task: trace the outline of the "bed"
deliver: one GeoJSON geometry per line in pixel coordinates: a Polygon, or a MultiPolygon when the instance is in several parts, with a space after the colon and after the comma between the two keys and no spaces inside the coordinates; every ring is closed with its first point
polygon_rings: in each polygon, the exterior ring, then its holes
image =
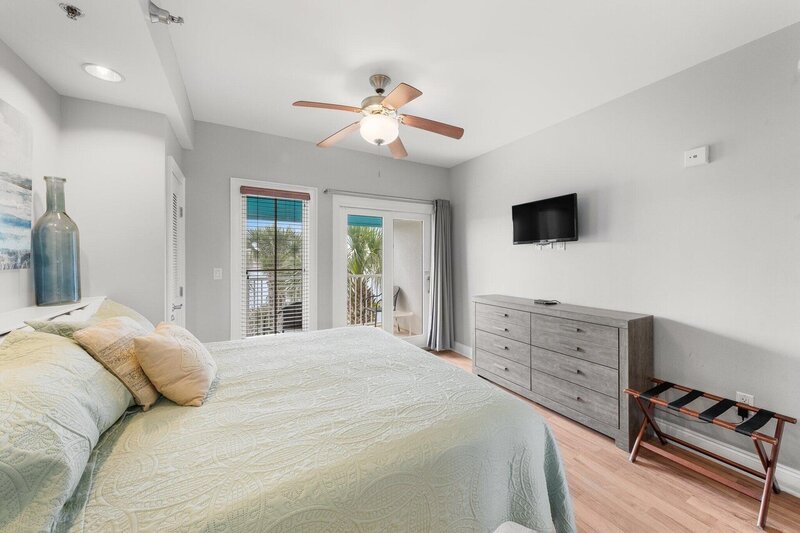
{"type": "Polygon", "coordinates": [[[208,344],[218,367],[218,376],[203,407],[180,407],[163,398],[146,413],[132,407],[99,438],[76,489],[59,514],[54,530],[76,532],[110,531],[430,531],[435,532],[490,531],[508,519],[538,531],[575,531],[575,526],[563,468],[552,432],[544,421],[525,403],[477,378],[375,328],[346,328],[208,344]]]}

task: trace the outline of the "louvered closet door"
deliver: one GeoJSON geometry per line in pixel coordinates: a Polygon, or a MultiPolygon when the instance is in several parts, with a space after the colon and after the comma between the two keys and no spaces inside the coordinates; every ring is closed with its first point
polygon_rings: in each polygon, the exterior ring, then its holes
{"type": "Polygon", "coordinates": [[[174,163],[170,165],[168,178],[169,182],[167,204],[167,272],[166,313],[167,321],[185,327],[185,185],[185,180],[179,168],[174,163]]]}

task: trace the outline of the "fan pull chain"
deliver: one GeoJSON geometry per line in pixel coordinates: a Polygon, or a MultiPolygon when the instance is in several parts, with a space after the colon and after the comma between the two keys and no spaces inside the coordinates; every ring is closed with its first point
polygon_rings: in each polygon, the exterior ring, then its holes
{"type": "Polygon", "coordinates": [[[377,167],[377,171],[378,169],[377,176],[379,180],[381,177],[381,158],[380,153],[381,145],[376,145],[376,154],[378,166],[377,167]]]}

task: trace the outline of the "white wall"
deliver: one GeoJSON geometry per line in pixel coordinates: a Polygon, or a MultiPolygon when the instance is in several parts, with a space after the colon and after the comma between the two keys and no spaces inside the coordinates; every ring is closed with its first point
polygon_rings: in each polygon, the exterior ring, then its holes
{"type": "MultiPolygon", "coordinates": [[[[44,188],[43,175],[58,175],[58,163],[60,112],[60,96],[0,40],[0,99],[4,100],[27,116],[31,124],[33,139],[32,182],[33,180],[34,204],[33,222],[44,212],[44,188]]],[[[10,271],[0,271],[0,312],[34,304],[32,271],[28,269],[10,271]]]]}
{"type": "Polygon", "coordinates": [[[182,169],[187,180],[187,326],[203,341],[229,339],[230,265],[230,215],[229,196],[230,178],[234,177],[310,186],[319,188],[318,225],[318,328],[325,328],[331,325],[332,231],[331,197],[321,193],[325,187],[421,198],[448,198],[447,169],[383,158],[359,152],[339,149],[321,149],[310,143],[228,127],[199,122],[195,128],[195,150],[185,151],[182,169]],[[223,281],[212,281],[212,267],[223,267],[223,281]],[[379,164],[381,168],[381,178],[377,176],[379,164]]]}
{"type": "Polygon", "coordinates": [[[62,99],[62,122],[61,151],[59,175],[67,179],[65,190],[67,212],[79,226],[81,242],[82,293],[87,296],[104,295],[135,308],[153,321],[163,320],[166,276],[166,202],[165,155],[170,151],[166,137],[171,133],[164,115],[66,97],[62,99]]]}
{"type": "MultiPolygon", "coordinates": [[[[451,196],[454,213],[454,253],[457,341],[470,344],[470,297],[484,293],[503,293],[525,297],[556,298],[564,302],[653,314],[655,318],[655,370],[659,377],[732,397],[737,390],[755,394],[756,403],[795,416],[800,413],[800,172],[800,25],[793,26],[452,169],[451,196]],[[539,251],[532,245],[512,246],[511,204],[575,192],[579,193],[580,242],[568,244],[566,251],[539,251]],[[686,169],[682,168],[682,151],[711,143],[711,165],[686,169]]],[[[789,427],[781,462],[800,467],[800,432],[789,427]]],[[[709,429],[695,423],[693,429],[709,429]]]]}

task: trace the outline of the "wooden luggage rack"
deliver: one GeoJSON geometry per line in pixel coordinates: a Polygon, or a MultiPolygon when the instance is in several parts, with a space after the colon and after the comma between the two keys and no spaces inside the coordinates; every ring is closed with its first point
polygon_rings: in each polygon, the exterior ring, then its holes
{"type": "Polygon", "coordinates": [[[645,415],[630,455],[630,461],[635,462],[639,451],[642,447],[759,501],[760,507],[757,524],[761,528],[765,528],[771,493],[781,493],[775,474],[785,422],[795,424],[796,419],[687,387],[656,379],[651,379],[655,386],[644,392],[628,389],[623,391],[634,398],[645,415]],[[663,433],[652,416],[656,405],[660,406],[741,434],[751,438],[765,472],[761,472],[676,437],[663,433]],[[669,440],[737,469],[764,480],[763,492],[736,482],[682,456],[663,448],[669,440]],[[718,418],[733,406],[755,413],[750,419],[737,424],[718,418]],[[717,402],[700,413],[685,406],[701,397],[717,402]],[[663,393],[671,389],[682,391],[684,395],[671,402],[658,398],[663,393]],[[757,431],[773,419],[777,421],[774,434],[768,435],[757,431]],[[643,440],[648,427],[652,428],[662,446],[643,440]],[[770,454],[766,452],[764,444],[771,445],[770,454]]]}

